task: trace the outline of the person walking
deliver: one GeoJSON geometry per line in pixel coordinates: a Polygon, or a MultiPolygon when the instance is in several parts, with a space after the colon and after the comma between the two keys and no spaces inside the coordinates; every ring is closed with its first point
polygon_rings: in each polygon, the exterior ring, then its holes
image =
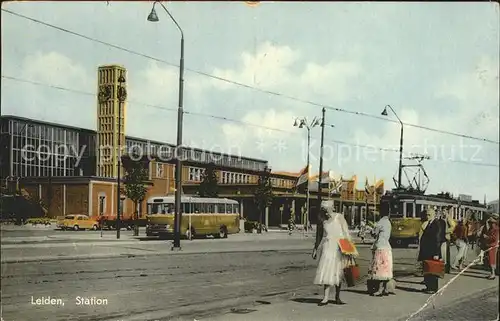
{"type": "Polygon", "coordinates": [[[445,209],[439,212],[438,215],[441,233],[441,257],[445,263],[445,272],[450,273],[451,262],[450,253],[450,247],[451,235],[454,229],[455,225],[452,219],[450,214],[451,206],[450,206],[445,209]]]}
{"type": "Polygon", "coordinates": [[[364,219],[360,221],[360,229],[359,227],[358,237],[360,237],[363,244],[365,243],[366,229],[366,223],[364,219]]]}
{"type": "Polygon", "coordinates": [[[484,235],[485,242],[485,246],[487,253],[487,258],[488,266],[491,272],[488,279],[492,280],[495,279],[496,265],[498,249],[499,237],[499,232],[498,223],[496,219],[492,217],[488,221],[488,227],[484,235]]]}
{"type": "Polygon", "coordinates": [[[426,227],[429,222],[429,216],[427,212],[427,210],[423,209],[425,210],[421,211],[420,216],[421,224],[418,237],[419,240],[418,245],[417,255],[416,266],[416,271],[415,276],[422,277],[423,275],[423,263],[419,258],[420,247],[421,239],[426,227]]]}
{"type": "Polygon", "coordinates": [[[344,217],[341,213],[334,213],[333,208],[333,201],[322,201],[321,206],[319,220],[317,227],[316,240],[312,255],[313,259],[316,259],[319,253],[319,261],[314,280],[314,284],[319,285],[323,285],[324,289],[324,296],[322,300],[318,305],[323,306],[328,304],[329,296],[331,287],[335,287],[335,304],[346,304],[340,299],[341,283],[344,276],[344,269],[349,266],[349,257],[343,254],[340,249],[339,242],[340,239],[345,239],[352,240],[348,231],[348,225],[344,217]]]}
{"type": "Polygon", "coordinates": [[[460,219],[457,225],[454,230],[453,235],[454,243],[457,248],[458,252],[450,269],[456,270],[460,269],[461,271],[464,267],[463,265],[465,260],[468,246],[468,240],[467,238],[468,234],[467,227],[467,223],[460,219]]]}
{"type": "MultiPolygon", "coordinates": [[[[427,212],[429,220],[425,227],[420,240],[420,243],[418,260],[423,262],[432,260],[436,261],[442,259],[441,254],[441,247],[444,231],[442,231],[440,222],[436,215],[435,210],[431,208],[427,212]]],[[[424,272],[424,283],[426,287],[425,292],[430,293],[434,293],[438,291],[439,283],[438,276],[427,273],[424,272]]]]}
{"type": "Polygon", "coordinates": [[[379,282],[379,290],[371,295],[375,296],[382,296],[390,294],[387,287],[388,282],[393,278],[393,263],[392,248],[389,241],[391,234],[392,225],[389,220],[387,212],[383,212],[372,233],[372,235],[375,240],[372,246],[372,258],[369,269],[369,279],[379,282]],[[380,282],[382,286],[380,289],[380,282]]]}

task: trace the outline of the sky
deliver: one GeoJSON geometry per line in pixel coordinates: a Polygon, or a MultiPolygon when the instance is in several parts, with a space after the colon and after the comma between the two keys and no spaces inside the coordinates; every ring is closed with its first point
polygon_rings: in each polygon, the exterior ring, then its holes
{"type": "MultiPolygon", "coordinates": [[[[307,163],[307,130],[292,126],[295,119],[321,117],[321,106],[326,106],[324,168],[346,177],[357,175],[360,189],[366,180],[384,179],[386,189],[394,187],[393,177],[397,176],[400,124],[380,119],[385,106],[390,105],[403,122],[485,139],[493,142],[470,139],[404,125],[404,156],[423,154],[430,156],[423,163],[430,180],[428,191],[470,195],[481,201],[499,199],[499,8],[497,3],[418,3],[266,2],[251,8],[242,2],[164,2],[183,30],[185,39],[184,145],[267,160],[273,171],[300,171],[307,163]],[[373,115],[380,118],[362,116],[358,113],[373,115]]],[[[124,51],[65,32],[2,11],[2,115],[14,115],[86,128],[96,129],[97,66],[107,64],[120,64],[127,68],[128,97],[126,135],[172,143],[176,141],[180,39],[179,31],[160,6],[156,7],[160,22],[146,21],[153,2],[3,2],[1,8],[130,50],[124,51]],[[73,91],[55,89],[49,86],[59,86],[73,91]]],[[[311,129],[310,158],[313,172],[318,172],[321,129],[317,126],[311,129]]],[[[398,120],[389,109],[387,120],[398,120]]],[[[405,159],[406,164],[416,163],[405,159]]]]}

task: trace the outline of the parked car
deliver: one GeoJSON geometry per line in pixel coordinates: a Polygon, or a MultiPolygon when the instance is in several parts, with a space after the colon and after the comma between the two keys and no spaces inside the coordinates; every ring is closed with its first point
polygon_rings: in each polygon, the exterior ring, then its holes
{"type": "Polygon", "coordinates": [[[75,231],[87,229],[97,230],[99,227],[99,222],[96,220],[86,215],[81,215],[75,214],[77,215],[67,215],[63,218],[59,220],[57,226],[63,230],[75,230],[75,231]]]}

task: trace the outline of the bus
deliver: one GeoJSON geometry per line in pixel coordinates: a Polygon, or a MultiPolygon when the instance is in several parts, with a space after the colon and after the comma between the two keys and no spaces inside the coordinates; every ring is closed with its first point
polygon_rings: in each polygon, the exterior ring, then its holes
{"type": "MultiPolygon", "coordinates": [[[[189,239],[196,237],[213,235],[216,238],[226,238],[230,234],[239,233],[240,229],[240,223],[239,204],[237,201],[225,198],[205,198],[194,196],[183,196],[181,198],[182,218],[180,226],[181,235],[189,239]]],[[[174,196],[166,196],[164,197],[153,197],[147,200],[147,215],[146,236],[154,236],[165,239],[174,235],[174,224],[175,200],[174,196]]]]}
{"type": "Polygon", "coordinates": [[[467,210],[471,211],[472,215],[475,220],[482,220],[485,215],[488,215],[486,206],[481,204],[477,201],[460,201],[446,194],[428,195],[421,193],[414,193],[406,191],[400,192],[387,191],[382,197],[380,203],[380,209],[382,213],[388,213],[392,226],[390,242],[393,247],[407,247],[411,244],[418,244],[419,234],[422,223],[420,213],[429,208],[435,208],[439,211],[449,206],[452,206],[452,218],[455,222],[464,218],[467,210]]]}

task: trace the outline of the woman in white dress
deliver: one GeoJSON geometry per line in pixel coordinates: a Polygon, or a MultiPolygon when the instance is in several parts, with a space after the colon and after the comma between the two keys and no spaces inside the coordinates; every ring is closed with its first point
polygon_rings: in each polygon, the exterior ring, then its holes
{"type": "Polygon", "coordinates": [[[312,255],[315,260],[318,253],[319,255],[319,261],[314,281],[315,284],[324,286],[324,299],[317,305],[323,306],[328,304],[330,288],[334,285],[336,291],[335,304],[346,304],[340,300],[340,293],[341,285],[344,275],[344,268],[348,266],[349,261],[347,256],[343,255],[337,242],[343,238],[351,239],[348,229],[347,222],[342,214],[333,212],[333,201],[323,201],[321,205],[320,218],[317,229],[315,246],[312,255]]]}

